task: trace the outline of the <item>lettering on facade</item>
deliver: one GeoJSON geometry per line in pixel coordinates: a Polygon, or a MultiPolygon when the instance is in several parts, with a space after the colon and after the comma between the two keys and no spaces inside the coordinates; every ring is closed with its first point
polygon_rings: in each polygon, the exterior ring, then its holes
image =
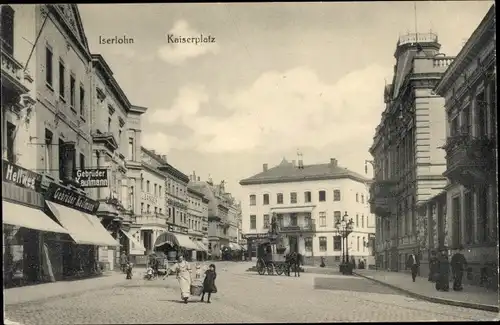
{"type": "Polygon", "coordinates": [[[147,201],[151,202],[156,205],[158,204],[158,198],[152,194],[144,192],[143,192],[141,196],[141,198],[143,201],[147,201]]]}
{"type": "Polygon", "coordinates": [[[99,206],[99,202],[91,199],[86,196],[65,188],[55,183],[51,183],[46,193],[46,200],[52,201],[59,204],[63,205],[91,214],[95,214],[99,206]]]}
{"type": "Polygon", "coordinates": [[[3,160],[3,181],[7,182],[12,183],[19,186],[37,191],[39,191],[42,178],[42,175],[36,173],[24,168],[17,165],[13,164],[6,160],[3,160]]]}
{"type": "Polygon", "coordinates": [[[74,178],[81,188],[88,188],[107,187],[109,186],[108,175],[108,169],[79,169],[74,172],[74,178]]]}

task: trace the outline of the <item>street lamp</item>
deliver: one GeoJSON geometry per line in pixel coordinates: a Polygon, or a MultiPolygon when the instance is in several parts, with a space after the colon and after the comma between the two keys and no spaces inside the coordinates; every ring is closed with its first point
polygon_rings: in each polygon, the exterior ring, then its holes
{"type": "Polygon", "coordinates": [[[342,240],[342,263],[340,266],[340,271],[344,274],[351,274],[351,269],[349,266],[348,238],[349,234],[353,232],[353,225],[354,223],[352,219],[348,219],[348,215],[346,211],[341,220],[337,220],[335,227],[337,232],[341,236],[342,240]]]}

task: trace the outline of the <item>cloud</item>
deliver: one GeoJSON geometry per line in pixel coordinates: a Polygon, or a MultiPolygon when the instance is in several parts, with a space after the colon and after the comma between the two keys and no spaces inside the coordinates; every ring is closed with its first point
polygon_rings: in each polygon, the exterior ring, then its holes
{"type": "Polygon", "coordinates": [[[219,47],[217,43],[171,43],[168,36],[171,35],[171,39],[180,38],[199,38],[203,34],[204,38],[208,36],[191,28],[187,22],[183,20],[180,20],[175,23],[173,27],[166,35],[166,45],[162,46],[158,49],[158,54],[160,58],[168,63],[175,65],[180,65],[188,59],[198,57],[210,53],[215,54],[219,52],[219,47]]]}
{"type": "Polygon", "coordinates": [[[150,117],[150,121],[164,124],[167,129],[169,124],[183,123],[194,131],[194,136],[171,143],[172,147],[192,147],[204,152],[233,152],[250,151],[255,149],[273,152],[302,147],[322,148],[333,144],[337,148],[345,152],[356,149],[350,148],[350,143],[371,142],[374,132],[374,128],[378,124],[383,107],[383,79],[391,70],[377,65],[372,65],[363,69],[354,71],[344,76],[333,84],[326,84],[319,79],[314,71],[306,67],[298,67],[285,72],[271,71],[262,74],[249,88],[237,90],[233,93],[222,93],[219,97],[209,98],[205,88],[200,86],[190,86],[181,88],[172,108],[168,110],[157,110],[150,117]],[[199,115],[202,105],[213,105],[215,101],[226,109],[230,110],[232,114],[223,118],[199,115]]]}

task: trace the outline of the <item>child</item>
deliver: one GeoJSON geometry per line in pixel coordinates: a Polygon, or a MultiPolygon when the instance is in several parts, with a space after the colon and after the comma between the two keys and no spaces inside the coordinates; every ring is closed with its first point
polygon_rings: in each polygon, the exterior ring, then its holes
{"type": "Polygon", "coordinates": [[[203,293],[201,299],[202,303],[204,300],[205,293],[208,293],[208,296],[207,303],[211,303],[210,299],[212,293],[216,293],[217,289],[215,285],[215,280],[217,276],[216,272],[216,268],[214,264],[210,264],[209,268],[205,273],[205,278],[203,282],[203,293]]]}
{"type": "Polygon", "coordinates": [[[133,264],[129,262],[128,264],[127,262],[126,271],[126,279],[132,279],[132,272],[133,264]]]}
{"type": "Polygon", "coordinates": [[[195,268],[195,279],[201,279],[202,272],[202,268],[200,264],[201,263],[196,263],[195,268]]]}

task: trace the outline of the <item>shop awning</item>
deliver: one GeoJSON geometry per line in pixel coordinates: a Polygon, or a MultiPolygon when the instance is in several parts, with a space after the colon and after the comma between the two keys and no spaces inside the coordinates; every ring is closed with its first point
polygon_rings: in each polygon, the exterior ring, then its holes
{"type": "Polygon", "coordinates": [[[101,223],[97,216],[81,212],[93,225],[95,227],[96,233],[100,238],[102,238],[103,242],[107,243],[106,246],[121,246],[118,240],[114,239],[111,235],[104,227],[101,223]]]}
{"type": "Polygon", "coordinates": [[[160,234],[156,240],[154,246],[157,247],[167,244],[169,244],[173,246],[176,245],[180,247],[182,247],[189,250],[197,250],[200,248],[186,235],[173,233],[169,232],[165,232],[165,233],[160,234]]]}
{"type": "Polygon", "coordinates": [[[196,250],[200,251],[209,252],[208,248],[207,248],[203,242],[199,241],[192,241],[200,248],[196,250]]]}
{"type": "Polygon", "coordinates": [[[68,234],[69,232],[54,221],[41,210],[2,200],[3,207],[2,208],[2,223],[32,229],[48,232],[51,232],[68,234]]]}
{"type": "Polygon", "coordinates": [[[288,214],[289,213],[310,213],[313,211],[314,207],[315,206],[304,206],[302,207],[279,207],[271,208],[271,213],[275,213],[279,214],[284,213],[288,214]]]}
{"type": "Polygon", "coordinates": [[[138,241],[128,232],[123,230],[121,230],[124,235],[128,238],[131,245],[130,245],[131,250],[143,251],[144,253],[146,250],[146,248],[138,241]]]}
{"type": "Polygon", "coordinates": [[[233,250],[242,250],[241,246],[236,243],[234,243],[230,242],[229,245],[230,249],[233,250]]]}
{"type": "Polygon", "coordinates": [[[87,216],[87,215],[79,211],[50,201],[46,201],[47,205],[61,224],[68,232],[76,244],[103,246],[116,246],[117,242],[109,234],[99,222],[99,225],[95,225],[87,216]]]}

